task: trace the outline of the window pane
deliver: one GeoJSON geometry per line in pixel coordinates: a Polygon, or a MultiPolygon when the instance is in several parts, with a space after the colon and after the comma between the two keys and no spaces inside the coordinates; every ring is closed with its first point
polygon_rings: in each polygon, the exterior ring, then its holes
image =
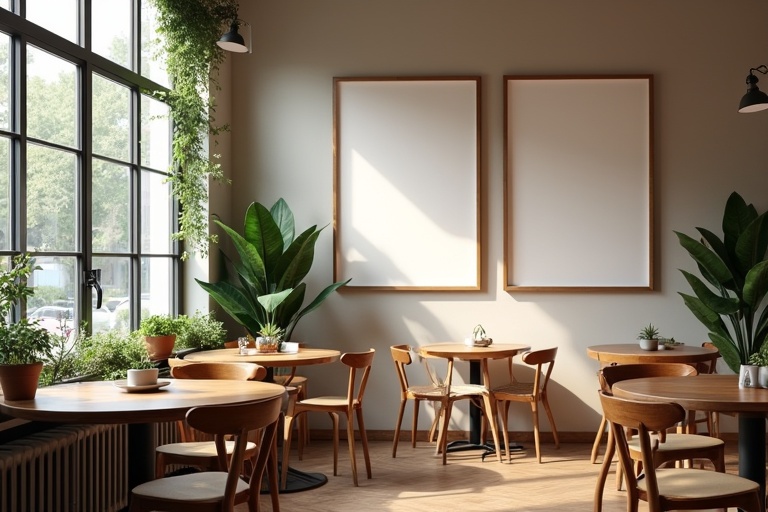
{"type": "Polygon", "coordinates": [[[74,43],[78,43],[77,37],[78,17],[78,0],[26,0],[27,19],[32,22],[45,28],[74,43]]]}
{"type": "Polygon", "coordinates": [[[161,50],[164,46],[161,35],[157,33],[157,13],[151,1],[152,0],[141,0],[141,75],[167,87],[171,87],[167,75],[164,56],[161,50]]]}
{"type": "Polygon", "coordinates": [[[27,55],[28,73],[27,92],[28,96],[27,113],[28,124],[26,133],[32,137],[72,147],[77,147],[77,99],[76,66],[37,48],[29,45],[27,55]]]}
{"type": "Polygon", "coordinates": [[[141,317],[142,319],[151,314],[169,314],[171,311],[172,283],[172,263],[170,258],[141,258],[141,317]]]}
{"type": "Polygon", "coordinates": [[[73,154],[32,144],[28,144],[27,197],[27,250],[42,251],[76,251],[76,226],[77,162],[73,154]]]}
{"type": "Polygon", "coordinates": [[[0,250],[7,250],[11,249],[11,201],[10,176],[11,172],[10,155],[11,140],[4,138],[0,138],[0,250]]]}
{"type": "Polygon", "coordinates": [[[75,297],[75,290],[77,282],[75,275],[75,258],[69,257],[51,257],[37,256],[34,263],[42,269],[34,271],[29,284],[35,288],[34,295],[27,301],[27,313],[30,318],[37,319],[46,330],[53,333],[67,335],[77,324],[77,313],[75,297]]]}
{"type": "Polygon", "coordinates": [[[142,170],[141,201],[141,251],[145,253],[160,254],[169,254],[171,250],[171,239],[172,199],[170,193],[170,185],[164,182],[166,176],[142,170]]]}
{"type": "Polygon", "coordinates": [[[162,171],[168,171],[170,166],[170,153],[171,135],[169,111],[168,105],[142,94],[141,101],[141,112],[142,116],[141,127],[141,165],[162,171]]]}
{"type": "Polygon", "coordinates": [[[118,165],[96,159],[93,161],[92,224],[92,246],[94,252],[128,252],[130,248],[130,204],[131,200],[130,187],[130,172],[128,167],[118,165]]]}
{"type": "Polygon", "coordinates": [[[9,130],[11,125],[11,100],[10,91],[11,93],[10,80],[11,74],[8,72],[10,64],[10,55],[9,51],[10,45],[10,37],[0,32],[0,70],[4,70],[0,75],[3,78],[0,81],[0,128],[9,130]]]}
{"type": "Polygon", "coordinates": [[[92,1],[92,51],[118,64],[130,69],[131,57],[131,0],[114,0],[106,1],[92,1]]]}
{"type": "Polygon", "coordinates": [[[101,269],[101,284],[103,292],[102,306],[100,310],[93,309],[93,328],[94,332],[115,328],[120,328],[128,331],[129,317],[130,262],[129,258],[94,257],[92,267],[101,269]]]}
{"type": "Polygon", "coordinates": [[[93,100],[92,137],[94,154],[106,156],[128,162],[130,157],[130,89],[95,74],[93,74],[93,100]]]}

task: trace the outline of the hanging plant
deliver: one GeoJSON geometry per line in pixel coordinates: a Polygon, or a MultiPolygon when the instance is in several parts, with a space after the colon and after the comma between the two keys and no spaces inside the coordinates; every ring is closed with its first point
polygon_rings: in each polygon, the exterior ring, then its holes
{"type": "Polygon", "coordinates": [[[214,117],[215,105],[209,89],[218,90],[218,69],[224,58],[224,51],[215,44],[222,32],[237,15],[238,3],[234,0],[152,0],[158,12],[158,31],[163,37],[167,71],[172,88],[168,91],[150,92],[153,96],[167,103],[173,120],[172,165],[168,179],[173,195],[178,199],[180,206],[178,231],[172,235],[173,239],[184,242],[183,261],[195,252],[206,258],[210,243],[216,243],[216,236],[208,232],[207,197],[209,179],[226,182],[220,164],[210,159],[206,151],[206,139],[228,129],[227,125],[217,125],[214,117]]]}

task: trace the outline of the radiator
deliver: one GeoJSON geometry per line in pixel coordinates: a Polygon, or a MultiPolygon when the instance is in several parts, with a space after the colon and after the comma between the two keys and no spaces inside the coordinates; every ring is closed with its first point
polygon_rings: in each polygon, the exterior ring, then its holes
{"type": "Polygon", "coordinates": [[[0,512],[107,512],[124,508],[127,504],[127,431],[125,426],[103,425],[91,426],[71,425],[62,426],[14,440],[0,446],[0,512]]]}

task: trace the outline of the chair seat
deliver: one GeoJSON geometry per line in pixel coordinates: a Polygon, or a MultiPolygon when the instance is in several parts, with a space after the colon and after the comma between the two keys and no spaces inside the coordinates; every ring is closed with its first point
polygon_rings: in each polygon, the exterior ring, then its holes
{"type": "MultiPolygon", "coordinates": [[[[217,453],[214,441],[200,441],[198,442],[171,443],[158,446],[155,451],[168,455],[179,456],[204,457],[217,458],[217,453]]],[[[234,449],[234,441],[225,441],[226,454],[231,455],[234,449]]],[[[246,446],[246,459],[249,453],[258,449],[257,445],[252,442],[248,442],[246,446]]]]}
{"type": "MultiPolygon", "coordinates": [[[[213,502],[222,500],[228,474],[226,472],[210,471],[157,479],[140,485],[133,489],[133,494],[141,497],[172,500],[178,502],[213,502]]],[[[237,483],[236,494],[248,492],[250,485],[241,479],[237,483]]]]}
{"type": "MultiPolygon", "coordinates": [[[[412,396],[421,398],[438,400],[442,397],[446,395],[445,388],[434,386],[424,385],[426,386],[409,386],[408,391],[412,396]]],[[[488,393],[487,388],[481,385],[466,384],[452,385],[450,395],[452,397],[483,395],[488,393]]]]}
{"type": "MultiPolygon", "coordinates": [[[[681,499],[707,499],[729,495],[743,494],[758,489],[758,484],[742,477],[730,474],[698,469],[657,469],[656,474],[659,490],[659,495],[668,500],[681,499]]],[[[638,482],[638,489],[646,491],[646,480],[641,478],[638,482]]]]}
{"type": "MultiPolygon", "coordinates": [[[[721,439],[702,435],[686,434],[667,434],[665,442],[658,445],[658,452],[678,452],[684,450],[688,450],[712,448],[725,445],[721,439]]],[[[631,451],[641,453],[640,443],[638,438],[633,438],[628,440],[627,445],[631,451]]]]}
{"type": "Polygon", "coordinates": [[[529,395],[533,394],[534,387],[532,382],[514,382],[502,386],[496,387],[491,391],[495,394],[524,395],[529,395]]]}

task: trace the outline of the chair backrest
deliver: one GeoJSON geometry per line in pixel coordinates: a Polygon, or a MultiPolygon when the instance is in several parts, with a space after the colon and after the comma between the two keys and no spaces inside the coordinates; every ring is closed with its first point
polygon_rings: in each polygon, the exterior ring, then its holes
{"type": "Polygon", "coordinates": [[[217,405],[196,407],[187,412],[186,421],[191,427],[208,434],[214,435],[221,466],[229,469],[225,489],[223,510],[233,510],[236,489],[243,465],[246,445],[248,440],[248,432],[263,429],[259,453],[251,477],[251,492],[259,492],[263,473],[269,453],[274,442],[283,399],[281,395],[270,399],[231,405],[217,405]],[[225,436],[234,436],[235,444],[228,466],[225,444],[225,436]],[[254,483],[258,479],[258,486],[254,483]]]}
{"type": "Polygon", "coordinates": [[[704,342],[701,344],[702,348],[707,348],[713,350],[713,354],[710,360],[697,363],[697,369],[700,374],[712,374],[717,373],[716,368],[718,359],[720,359],[721,355],[718,350],[714,343],[710,342],[704,342]]]}
{"type": "Polygon", "coordinates": [[[602,390],[610,393],[614,384],[624,380],[648,377],[677,376],[694,376],[698,374],[697,370],[694,366],[683,363],[650,363],[648,364],[628,364],[614,365],[603,367],[599,373],[599,379],[602,390]]]}
{"type": "Polygon", "coordinates": [[[546,392],[546,388],[553,369],[558,349],[556,346],[552,348],[525,352],[522,357],[522,361],[527,364],[532,366],[536,366],[536,373],[534,379],[533,393],[535,397],[546,392]]]}
{"type": "Polygon", "coordinates": [[[200,379],[245,380],[263,380],[267,373],[266,368],[260,365],[251,363],[200,362],[171,367],[171,376],[175,378],[200,379]]]}
{"type": "Polygon", "coordinates": [[[373,360],[376,351],[372,348],[365,352],[350,352],[342,354],[340,361],[349,367],[349,376],[347,396],[348,402],[348,407],[352,408],[355,403],[361,404],[369,376],[373,360]]]}
{"type": "Polygon", "coordinates": [[[408,345],[392,345],[390,348],[393,361],[397,372],[400,385],[401,393],[406,393],[409,386],[408,378],[406,373],[405,366],[412,364],[411,347],[408,345]]]}
{"type": "Polygon", "coordinates": [[[650,432],[663,431],[686,419],[686,412],[679,404],[628,400],[616,397],[604,391],[600,391],[600,398],[603,409],[604,415],[609,422],[615,439],[617,451],[627,482],[628,493],[632,502],[636,502],[638,494],[637,489],[637,481],[633,467],[633,461],[630,456],[626,433],[627,429],[632,429],[637,433],[641,449],[644,474],[646,479],[647,499],[651,510],[658,510],[659,504],[659,496],[653,452],[658,448],[658,440],[651,441],[650,432]]]}

